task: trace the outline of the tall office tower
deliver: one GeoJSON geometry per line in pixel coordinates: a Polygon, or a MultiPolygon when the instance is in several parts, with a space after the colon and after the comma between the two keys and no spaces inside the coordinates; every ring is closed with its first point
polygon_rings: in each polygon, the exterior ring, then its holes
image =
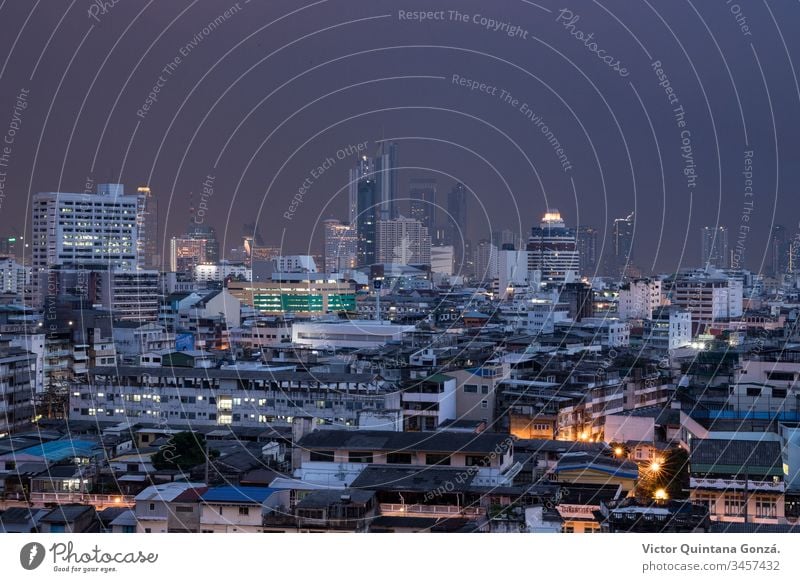
{"type": "Polygon", "coordinates": [[[768,271],[773,277],[778,277],[788,272],[789,268],[790,243],[786,229],[783,225],[774,225],[770,236],[768,258],[769,260],[768,271]]]}
{"type": "Polygon", "coordinates": [[[581,275],[593,275],[597,270],[597,246],[598,232],[596,228],[586,225],[577,227],[577,248],[579,255],[579,271],[581,275]]]}
{"type": "Polygon", "coordinates": [[[363,177],[357,181],[357,214],[355,223],[357,238],[357,266],[368,266],[376,263],[376,224],[378,220],[379,210],[377,187],[375,180],[371,177],[363,177]]]}
{"type": "Polygon", "coordinates": [[[437,197],[437,183],[435,179],[429,178],[410,179],[409,195],[410,201],[410,218],[420,221],[428,230],[433,235],[436,224],[437,208],[436,209],[437,197]]]}
{"type": "Polygon", "coordinates": [[[431,240],[427,229],[420,221],[400,216],[395,220],[377,221],[377,263],[415,264],[430,265],[431,261],[431,240]]]}
{"type": "Polygon", "coordinates": [[[373,162],[373,168],[377,185],[377,192],[380,205],[378,219],[383,220],[393,219],[398,216],[397,200],[398,196],[397,143],[382,141],[373,162]]]}
{"type": "Polygon", "coordinates": [[[444,224],[445,244],[454,246],[455,264],[455,269],[457,273],[464,269],[467,220],[467,188],[461,183],[456,183],[448,193],[447,198],[447,216],[444,224]]]}
{"type": "Polygon", "coordinates": [[[153,196],[150,187],[143,186],[137,189],[137,196],[139,200],[137,211],[137,252],[139,259],[139,268],[149,268],[157,266],[158,260],[157,244],[158,234],[158,210],[157,201],[153,196]]]}
{"type": "Polygon", "coordinates": [[[716,227],[705,226],[701,230],[701,266],[705,268],[710,266],[722,269],[729,267],[728,234],[727,228],[722,226],[716,227]]]}
{"type": "Polygon", "coordinates": [[[329,219],[324,221],[324,268],[326,273],[336,273],[355,268],[356,264],[358,245],[358,239],[355,228],[336,219],[329,219]]]}
{"type": "Polygon", "coordinates": [[[73,267],[99,265],[127,270],[137,269],[136,243],[138,239],[137,228],[138,196],[125,196],[122,184],[99,184],[96,194],[52,192],[34,194],[32,213],[32,243],[33,267],[35,271],[42,271],[56,266],[73,267]]]}
{"type": "Polygon", "coordinates": [[[349,190],[348,203],[349,221],[350,225],[356,225],[358,221],[359,207],[358,199],[359,187],[362,180],[369,180],[373,179],[373,159],[366,156],[362,156],[355,167],[350,169],[349,173],[348,192],[349,190]]]}
{"type": "Polygon", "coordinates": [[[623,276],[633,258],[634,211],[627,216],[628,217],[615,219],[613,223],[612,232],[612,257],[614,276],[623,276]]]}
{"type": "Polygon", "coordinates": [[[491,243],[499,249],[506,248],[510,245],[514,249],[518,249],[522,248],[522,235],[519,233],[506,228],[502,230],[493,230],[491,233],[491,243]]]}
{"type": "Polygon", "coordinates": [[[209,259],[208,246],[208,240],[201,238],[194,238],[187,236],[180,237],[172,237],[170,243],[170,271],[190,274],[194,273],[196,266],[204,264],[216,264],[209,259]]]}
{"type": "Polygon", "coordinates": [[[490,281],[498,277],[498,247],[493,244],[489,240],[483,239],[476,244],[474,251],[474,278],[479,281],[490,281]]]}
{"type": "Polygon", "coordinates": [[[800,229],[798,229],[792,237],[788,245],[788,256],[787,273],[794,274],[800,273],[800,229]]]}
{"type": "Polygon", "coordinates": [[[205,224],[192,221],[186,231],[186,238],[205,241],[205,257],[204,262],[214,264],[218,264],[221,258],[219,251],[219,244],[216,236],[215,229],[211,226],[205,224]]]}
{"type": "Polygon", "coordinates": [[[531,235],[527,243],[529,271],[540,271],[542,283],[568,283],[577,280],[579,276],[579,264],[580,260],[577,248],[576,236],[574,230],[566,227],[557,209],[551,209],[544,216],[539,226],[531,228],[531,235]]]}

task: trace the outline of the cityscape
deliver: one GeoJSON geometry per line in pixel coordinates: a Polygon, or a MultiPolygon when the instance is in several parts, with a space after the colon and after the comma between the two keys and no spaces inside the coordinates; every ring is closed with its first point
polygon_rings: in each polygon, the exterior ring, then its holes
{"type": "MultiPolygon", "coordinates": [[[[78,121],[106,112],[81,112],[54,88],[59,130],[47,130],[43,73],[20,91],[2,77],[1,115],[9,114],[0,171],[0,533],[620,533],[780,534],[800,531],[800,217],[795,176],[780,151],[795,151],[798,100],[776,96],[771,125],[744,121],[765,87],[796,91],[771,67],[760,88],[742,83],[709,134],[706,108],[690,90],[692,66],[677,67],[654,39],[635,60],[613,37],[616,15],[633,23],[645,13],[625,14],[622,3],[577,2],[570,10],[546,1],[505,8],[469,1],[466,6],[341,6],[274,31],[284,48],[314,26],[361,18],[392,31],[418,25],[399,63],[389,54],[365,76],[344,64],[310,93],[308,84],[273,103],[268,124],[254,102],[339,55],[336,42],[310,45],[307,60],[264,72],[256,98],[238,93],[237,80],[206,62],[206,52],[227,52],[249,28],[284,17],[292,2],[269,8],[245,1],[224,8],[211,3],[154,56],[143,53],[151,83],[110,89],[104,100],[124,99],[128,125],[119,127],[114,109],[98,123],[112,126],[92,143],[78,121]],[[606,120],[587,119],[588,131],[602,133],[597,147],[577,143],[578,129],[561,129],[572,108],[555,113],[539,93],[511,84],[516,73],[467,68],[480,51],[441,62],[418,48],[431,30],[448,35],[489,35],[497,47],[547,38],[581,61],[580,72],[552,71],[573,80],[589,75],[632,91],[647,113],[620,103],[619,137],[606,120]],[[193,97],[194,67],[224,77],[194,118],[180,120],[180,99],[193,97]],[[38,150],[35,133],[72,141],[74,151],[38,150]],[[335,92],[364,78],[344,106],[335,92]],[[384,94],[369,86],[373,73],[393,86],[384,94]],[[334,102],[305,117],[323,93],[334,102]],[[493,126],[487,107],[508,116],[493,126]],[[744,139],[731,144],[740,114],[744,139]]],[[[720,2],[712,26],[734,26],[719,42],[749,40],[753,20],[764,28],[772,10],[720,2]]],[[[102,34],[120,34],[134,14],[127,2],[93,2],[74,18],[102,34]]],[[[595,102],[580,115],[607,116],[601,90],[595,102]]],[[[718,64],[698,64],[704,74],[734,74],[718,64]]],[[[267,37],[253,53],[280,52],[267,37]]],[[[11,75],[24,59],[10,48],[11,75]]],[[[67,92],[94,81],[69,78],[67,92]]],[[[17,21],[28,12],[0,7],[17,21]]],[[[773,45],[758,48],[774,65],[773,45]]],[[[165,26],[175,7],[154,19],[165,26]]],[[[381,31],[365,33],[368,48],[381,31]]],[[[361,46],[348,37],[342,51],[361,46]]],[[[574,97],[563,87],[556,101],[574,97]]],[[[43,70],[57,75],[47,56],[43,70]]]]}

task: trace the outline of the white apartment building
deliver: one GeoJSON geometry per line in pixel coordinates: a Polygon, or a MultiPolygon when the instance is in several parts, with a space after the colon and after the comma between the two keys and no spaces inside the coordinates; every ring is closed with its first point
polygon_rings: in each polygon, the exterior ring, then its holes
{"type": "Polygon", "coordinates": [[[199,264],[194,267],[194,279],[198,282],[219,282],[224,281],[230,277],[246,281],[252,281],[252,269],[240,263],[233,263],[226,261],[222,261],[217,264],[199,264]]]}
{"type": "Polygon", "coordinates": [[[32,214],[32,265],[35,270],[43,270],[54,266],[103,265],[131,271],[137,267],[137,212],[139,200],[138,195],[124,195],[123,184],[99,184],[96,193],[41,192],[34,195],[32,214]]]}
{"type": "Polygon", "coordinates": [[[28,270],[22,265],[18,263],[11,257],[0,257],[0,292],[7,292],[14,293],[21,296],[24,294],[25,288],[28,281],[28,270]]]}
{"type": "Polygon", "coordinates": [[[649,279],[636,279],[631,281],[620,289],[618,303],[618,311],[620,319],[651,319],[654,310],[658,308],[662,302],[661,291],[661,281],[649,279]]]}
{"type": "Polygon", "coordinates": [[[393,220],[382,220],[377,222],[377,263],[392,263],[404,265],[413,264],[431,265],[431,240],[427,228],[420,221],[404,217],[400,217],[393,220]]]}
{"type": "Polygon", "coordinates": [[[286,256],[280,256],[273,259],[275,266],[275,271],[279,273],[306,272],[317,273],[317,266],[313,257],[309,255],[288,255],[286,256]]]}

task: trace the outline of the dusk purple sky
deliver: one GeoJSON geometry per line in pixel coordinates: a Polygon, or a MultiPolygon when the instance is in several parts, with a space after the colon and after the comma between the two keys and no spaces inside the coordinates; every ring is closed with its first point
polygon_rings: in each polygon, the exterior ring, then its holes
{"type": "Polygon", "coordinates": [[[750,228],[744,241],[747,267],[760,269],[772,223],[783,224],[794,234],[799,220],[800,91],[792,62],[800,63],[800,5],[795,2],[707,2],[676,0],[485,1],[295,0],[189,1],[117,0],[117,4],[76,0],[69,2],[0,2],[0,46],[7,59],[0,63],[0,132],[7,136],[14,123],[0,210],[0,234],[23,235],[30,220],[27,200],[37,191],[83,191],[86,182],[123,182],[129,191],[148,183],[159,200],[163,236],[181,233],[190,220],[190,191],[197,206],[203,182],[213,175],[214,190],[207,217],[227,249],[238,244],[244,223],[256,222],[267,239],[297,253],[319,250],[321,219],[345,218],[347,171],[355,158],[336,151],[366,141],[370,153],[381,138],[399,143],[401,196],[410,177],[436,176],[442,195],[458,179],[473,192],[467,233],[470,239],[488,238],[491,228],[512,228],[526,235],[548,206],[559,208],[569,224],[581,223],[607,229],[612,219],[637,210],[634,262],[645,270],[671,271],[699,263],[700,226],[720,223],[730,227],[730,245],[735,245],[741,224],[750,228]],[[336,160],[312,184],[291,222],[282,216],[299,186],[329,157],[336,160]],[[443,11],[441,19],[418,22],[400,14],[418,10],[443,11]],[[753,197],[745,197],[745,155],[752,151],[753,197]],[[455,75],[487,85],[473,91],[452,81],[455,75]],[[560,163],[551,139],[557,139],[571,168],[560,163]],[[752,218],[743,223],[743,209],[752,200],[752,218]],[[143,109],[154,86],[159,91],[147,110],[143,109]],[[16,107],[21,91],[28,107],[16,107]],[[481,17],[499,22],[494,31],[481,17]],[[664,79],[674,91],[671,104],[664,79]],[[228,17],[208,25],[230,8],[228,17]],[[532,110],[539,124],[525,117],[532,110]]]}

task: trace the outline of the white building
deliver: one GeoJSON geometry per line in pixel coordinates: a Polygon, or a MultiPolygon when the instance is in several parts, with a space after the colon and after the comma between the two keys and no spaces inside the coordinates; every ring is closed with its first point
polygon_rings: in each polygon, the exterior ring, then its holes
{"type": "Polygon", "coordinates": [[[7,292],[14,293],[21,296],[24,294],[25,288],[28,281],[28,271],[23,265],[19,264],[11,257],[0,257],[0,292],[7,292]]]}
{"type": "Polygon", "coordinates": [[[497,254],[498,273],[496,290],[499,298],[505,298],[510,295],[515,287],[527,287],[528,283],[528,252],[521,250],[500,250],[497,254]]]}
{"type": "Polygon", "coordinates": [[[654,310],[658,308],[662,303],[661,292],[661,281],[649,279],[634,279],[619,289],[618,312],[621,319],[650,319],[654,310]]]}
{"type": "Polygon", "coordinates": [[[349,321],[321,322],[295,322],[292,327],[292,342],[309,346],[316,349],[365,348],[380,347],[391,341],[400,340],[403,334],[415,330],[415,325],[394,325],[387,321],[363,320],[351,320],[349,321]]]}
{"type": "Polygon", "coordinates": [[[382,220],[377,222],[377,263],[392,263],[404,265],[413,264],[431,265],[431,240],[427,228],[420,221],[403,217],[392,220],[382,220]]]}
{"type": "Polygon", "coordinates": [[[313,257],[309,255],[288,255],[274,258],[275,267],[275,271],[280,273],[301,272],[317,272],[317,266],[313,257]]]}
{"type": "Polygon", "coordinates": [[[32,267],[39,272],[54,266],[103,265],[131,271],[137,267],[137,212],[139,201],[138,195],[124,195],[123,184],[99,184],[96,194],[86,193],[45,192],[34,195],[32,213],[32,267]]]}
{"type": "Polygon", "coordinates": [[[224,281],[230,277],[240,280],[248,281],[252,281],[252,269],[247,267],[241,263],[233,263],[226,261],[222,261],[217,264],[201,264],[194,267],[194,280],[200,282],[219,282],[224,281]]]}
{"type": "Polygon", "coordinates": [[[650,319],[644,321],[643,332],[643,347],[665,350],[671,350],[687,346],[692,343],[692,314],[688,311],[673,309],[661,309],[655,311],[650,319]]]}
{"type": "Polygon", "coordinates": [[[431,270],[433,273],[437,273],[449,276],[453,276],[453,269],[455,253],[453,245],[439,245],[431,247],[431,270]]]}

